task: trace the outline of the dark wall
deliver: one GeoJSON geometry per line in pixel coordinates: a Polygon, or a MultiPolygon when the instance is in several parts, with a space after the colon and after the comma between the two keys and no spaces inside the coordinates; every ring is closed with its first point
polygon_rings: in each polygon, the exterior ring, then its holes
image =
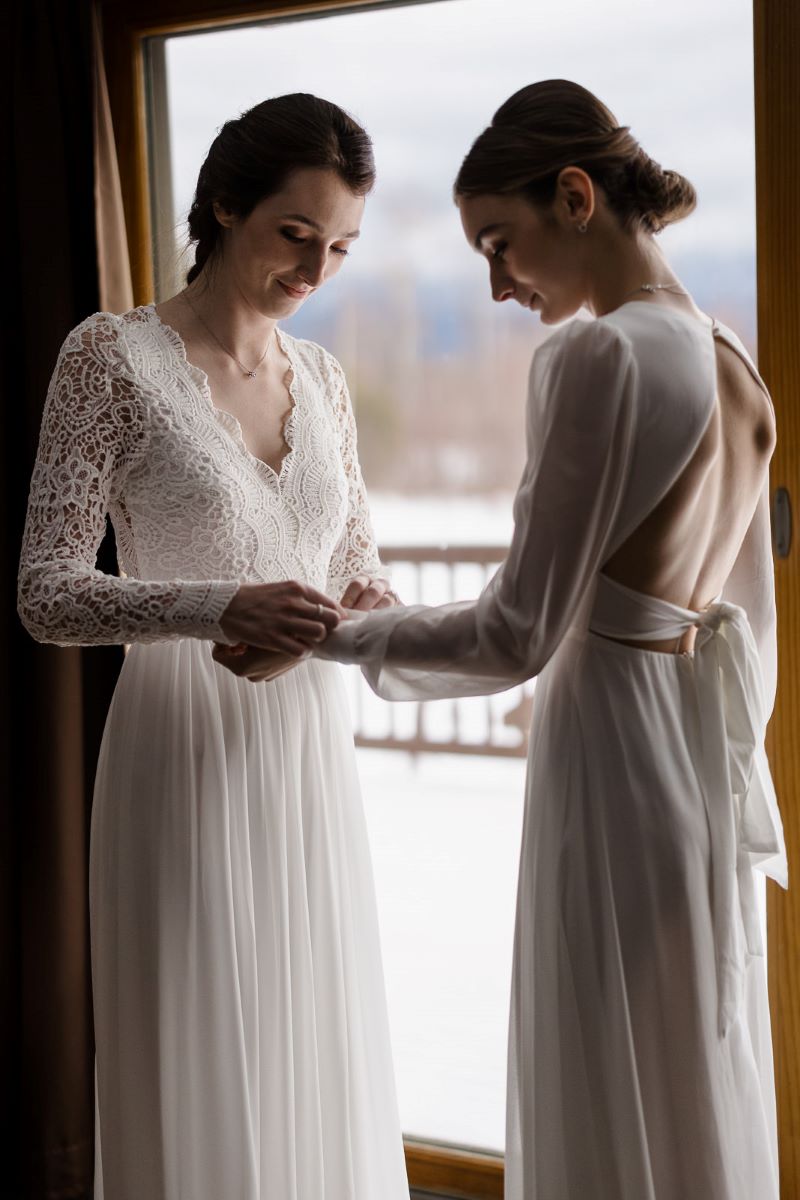
{"type": "MultiPolygon", "coordinates": [[[[3,795],[0,823],[0,927],[3,1108],[0,1117],[11,1151],[2,1173],[2,1195],[17,1198],[90,1198],[93,1148],[93,1050],[88,939],[87,870],[91,785],[103,721],[121,658],[119,648],[82,650],[36,645],[23,630],[16,613],[16,575],[20,540],[43,403],[58,350],[68,330],[98,308],[93,188],[91,21],[90,0],[32,0],[2,7],[0,37],[5,183],[3,190],[3,289],[7,307],[1,327],[2,440],[0,552],[3,572],[0,660],[3,678],[0,761],[3,795]]],[[[114,570],[113,543],[101,549],[101,566],[114,570]]]]}

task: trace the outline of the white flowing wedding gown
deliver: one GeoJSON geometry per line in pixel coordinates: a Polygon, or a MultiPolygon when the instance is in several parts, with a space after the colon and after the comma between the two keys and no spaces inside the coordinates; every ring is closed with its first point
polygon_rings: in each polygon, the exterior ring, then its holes
{"type": "Polygon", "coordinates": [[[359,664],[376,692],[390,699],[428,699],[496,691],[536,674],[519,882],[510,1024],[505,1195],[508,1200],[778,1200],[775,1106],[763,941],[763,886],[756,887],[753,867],[787,884],[782,828],[762,741],[775,694],[775,617],[767,481],[723,594],[697,613],[612,582],[600,568],[664,497],[690,460],[717,406],[715,340],[726,343],[761,381],[743,346],[731,331],[645,301],[630,301],[602,319],[562,327],[533,356],[528,403],[528,460],[515,503],[515,530],[508,558],[476,602],[372,614],[340,624],[320,653],[359,664]],[[653,652],[608,639],[676,639],[693,624],[699,627],[693,655],[653,652]]]}
{"type": "Polygon", "coordinates": [[[292,368],[286,456],[278,474],[248,452],[237,420],[213,405],[205,374],[187,362],[181,339],[147,305],[120,316],[98,313],[71,332],[63,345],[49,390],[31,488],[19,579],[19,612],[34,638],[59,644],[130,643],[108,716],[97,772],[91,830],[90,907],[96,1050],[97,1200],[409,1200],[391,1057],[370,858],[358,784],[346,695],[336,665],[308,659],[277,680],[253,685],[213,662],[211,640],[226,641],[218,622],[240,581],[301,580],[338,598],[353,575],[380,570],[356,453],[355,428],[344,378],[336,361],[317,345],[278,334],[292,368]],[[103,575],[94,566],[109,511],[126,579],[103,575]]]}

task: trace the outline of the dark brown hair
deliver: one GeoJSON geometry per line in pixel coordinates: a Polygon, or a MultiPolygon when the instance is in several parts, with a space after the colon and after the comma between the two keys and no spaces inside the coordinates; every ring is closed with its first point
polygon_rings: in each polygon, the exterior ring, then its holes
{"type": "Polygon", "coordinates": [[[455,198],[481,194],[523,192],[535,205],[547,205],[553,200],[559,171],[569,166],[581,167],[603,191],[608,203],[624,225],[656,233],[666,225],[686,217],[696,206],[696,193],[691,183],[675,171],[665,170],[645,153],[626,126],[619,126],[613,114],[589,90],[567,80],[547,80],[521,88],[497,110],[489,127],[477,138],[463,162],[454,185],[455,198]]]}
{"type": "Polygon", "coordinates": [[[212,209],[215,201],[240,218],[246,218],[262,199],[280,190],[293,169],[314,168],[334,170],[355,195],[366,195],[376,182],[371,139],[363,128],[346,112],[333,103],[306,93],[294,93],[266,100],[223,125],[212,144],[200,170],[194,199],[188,217],[190,243],[196,243],[195,262],[187,276],[187,284],[195,279],[218,250],[222,229],[212,209]]]}

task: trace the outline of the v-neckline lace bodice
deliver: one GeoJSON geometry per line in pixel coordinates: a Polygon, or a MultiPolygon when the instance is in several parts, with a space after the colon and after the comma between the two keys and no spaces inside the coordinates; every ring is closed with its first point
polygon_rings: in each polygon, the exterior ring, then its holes
{"type": "Polygon", "coordinates": [[[60,644],[153,641],[185,636],[225,640],[218,622],[240,582],[299,580],[338,598],[355,574],[381,572],[357,455],[355,421],[340,364],[322,347],[280,331],[280,343],[290,363],[292,407],[283,429],[287,450],[277,471],[249,450],[238,418],[214,404],[206,374],[189,361],[181,337],[148,304],[119,316],[98,312],[72,331],[64,343],[49,388],[34,471],[20,566],[19,599],[21,617],[34,636],[60,644]],[[114,526],[123,579],[106,575],[94,567],[108,512],[114,526]]]}
{"type": "Polygon", "coordinates": [[[297,369],[291,353],[291,340],[277,326],[275,332],[280,347],[290,364],[288,387],[291,405],[283,425],[282,432],[285,450],[277,469],[256,454],[248,447],[241,423],[235,415],[214,402],[209,379],[206,371],[192,363],[188,356],[185,343],[179,332],[159,315],[155,304],[145,306],[172,346],[201,395],[222,425],[228,428],[234,440],[243,452],[266,475],[266,481],[280,485],[294,451],[294,430],[300,394],[297,378],[297,369]]]}

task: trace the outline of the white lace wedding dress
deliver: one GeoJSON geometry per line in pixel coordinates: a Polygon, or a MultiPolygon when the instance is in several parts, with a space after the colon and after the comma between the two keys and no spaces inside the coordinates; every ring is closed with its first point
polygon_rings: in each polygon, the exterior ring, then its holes
{"type": "MultiPolygon", "coordinates": [[[[606,317],[558,329],[534,355],[528,399],[528,460],[514,505],[515,530],[508,558],[476,602],[371,613],[340,624],[318,653],[360,665],[376,692],[391,699],[487,694],[536,675],[519,883],[510,1025],[505,1195],[508,1200],[778,1200],[775,1102],[757,868],[785,885],[787,872],[781,823],[764,749],[764,732],[775,694],[775,610],[767,480],[722,595],[698,613],[622,586],[605,576],[601,568],[668,492],[694,454],[717,406],[716,342],[723,342],[759,375],[733,332],[645,301],[630,301],[606,317]],[[657,653],[610,639],[675,639],[693,624],[699,626],[693,655],[657,653]]],[[[694,504],[696,537],[708,538],[705,507],[694,504]]]]}
{"type": "Polygon", "coordinates": [[[32,482],[19,579],[19,613],[33,637],[60,645],[131,642],[109,713],[98,766],[91,830],[90,897],[97,1087],[96,1200],[408,1200],[391,1058],[371,867],[355,767],[347,700],[335,665],[310,659],[274,682],[252,685],[213,663],[211,639],[224,641],[218,622],[240,581],[299,579],[337,597],[354,574],[380,570],[356,454],[355,429],[342,369],[321,347],[279,333],[292,368],[292,410],[286,427],[287,453],[278,474],[248,452],[236,419],[213,406],[205,375],[187,362],[180,338],[147,305],[120,316],[95,314],[67,336],[50,385],[32,482]],[[112,516],[124,579],[94,569],[107,511],[112,516]]]}

